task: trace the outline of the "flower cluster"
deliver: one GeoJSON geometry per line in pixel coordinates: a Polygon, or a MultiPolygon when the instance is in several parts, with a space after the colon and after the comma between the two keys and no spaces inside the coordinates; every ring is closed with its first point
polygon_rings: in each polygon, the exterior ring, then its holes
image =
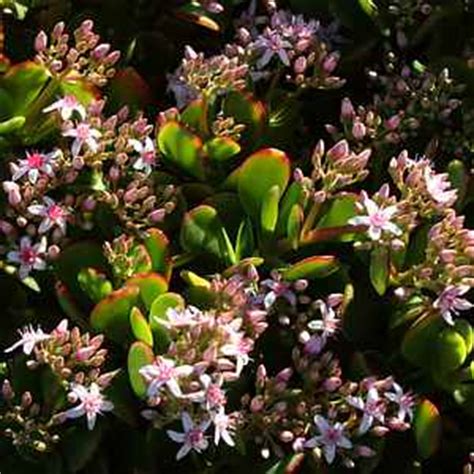
{"type": "Polygon", "coordinates": [[[201,310],[193,306],[169,308],[164,319],[157,318],[157,323],[166,328],[170,343],[165,353],[156,357],[152,364],[146,365],[139,370],[147,385],[147,404],[154,409],[144,410],[143,415],[153,421],[154,426],[161,427],[181,418],[184,432],[168,431],[169,438],[183,445],[176,455],[179,460],[191,450],[200,452],[208,448],[206,433],[212,424],[214,432],[214,443],[217,447],[222,442],[234,446],[233,434],[237,423],[237,414],[226,412],[227,398],[225,384],[238,378],[249,361],[256,340],[266,328],[266,312],[255,298],[255,273],[252,269],[249,275],[237,273],[227,279],[217,275],[209,284],[208,290],[213,302],[212,309],[201,310]]]}
{"type": "Polygon", "coordinates": [[[373,377],[366,378],[359,383],[343,382],[341,368],[337,359],[328,348],[330,341],[338,331],[347,302],[343,294],[331,294],[325,299],[313,299],[305,293],[290,301],[286,296],[281,295],[272,306],[269,315],[279,315],[278,322],[297,339],[292,354],[294,366],[285,368],[272,377],[268,376],[265,366],[259,366],[256,378],[255,393],[245,395],[242,399],[246,423],[245,428],[261,449],[262,456],[267,457],[271,451],[280,456],[289,451],[311,453],[319,463],[323,459],[331,465],[337,457],[345,467],[353,467],[357,459],[374,456],[376,452],[374,441],[392,430],[406,430],[413,419],[414,398],[403,390],[391,377],[379,380],[373,377]]]}
{"type": "Polygon", "coordinates": [[[67,95],[46,108],[44,113],[57,113],[61,119],[62,134],[70,144],[47,153],[36,151],[27,152],[26,157],[11,163],[11,180],[2,184],[8,198],[9,208],[6,213],[7,220],[2,221],[2,231],[7,241],[7,260],[18,268],[20,278],[24,278],[33,270],[45,270],[48,261],[56,258],[62,246],[67,243],[68,227],[78,227],[89,231],[94,224],[93,214],[98,204],[103,203],[109,207],[118,222],[126,232],[136,232],[161,222],[175,207],[174,186],[157,184],[151,174],[157,163],[157,154],[150,135],[154,129],[141,114],[133,120],[127,121],[128,112],[124,109],[107,118],[102,115],[104,101],[94,101],[86,107],[73,96],[67,95]],[[76,185],[77,192],[71,191],[72,185],[76,185]]]}
{"type": "Polygon", "coordinates": [[[43,30],[38,34],[35,41],[35,48],[37,53],[36,62],[45,65],[53,76],[70,77],[76,79],[80,77],[98,86],[104,86],[115,73],[114,66],[120,58],[120,52],[111,50],[110,44],[100,42],[100,36],[94,32],[94,25],[92,20],[86,20],[73,32],[74,44],[70,47],[69,40],[69,34],[65,32],[65,25],[63,21],[56,25],[49,37],[43,30]]]}
{"type": "Polygon", "coordinates": [[[173,75],[168,75],[169,88],[175,95],[178,107],[182,107],[198,97],[205,96],[219,95],[234,90],[241,90],[245,88],[248,71],[248,65],[236,56],[232,57],[222,54],[205,58],[204,53],[196,53],[191,46],[186,46],[184,57],[180,66],[173,75]]]}
{"type": "MultiPolygon", "coordinates": [[[[275,73],[283,76],[286,81],[302,88],[338,88],[345,82],[333,74],[339,62],[339,54],[330,50],[328,46],[322,38],[324,36],[323,29],[318,21],[314,20],[306,21],[302,15],[295,15],[283,10],[274,11],[272,9],[267,17],[259,17],[257,22],[254,17],[249,26],[240,26],[237,35],[237,44],[229,46],[229,51],[245,56],[251,67],[252,77],[256,80],[269,77],[275,73]]],[[[242,23],[249,23],[248,19],[242,23]]]]}
{"type": "Polygon", "coordinates": [[[86,416],[88,429],[93,430],[99,414],[113,410],[113,405],[103,393],[117,372],[103,372],[103,367],[106,361],[107,350],[101,347],[104,339],[101,335],[92,337],[87,333],[82,334],[77,326],[69,330],[68,320],[63,320],[52,332],[46,333],[40,328],[34,329],[31,325],[19,331],[20,339],[4,351],[8,353],[20,348],[28,358],[26,365],[28,369],[34,370],[46,365],[54,376],[54,380],[49,381],[51,393],[55,398],[59,392],[67,394],[68,403],[77,405],[71,408],[63,409],[63,399],[53,400],[44,399],[42,405],[34,403],[30,392],[25,392],[21,397],[20,404],[15,407],[15,394],[8,380],[4,380],[2,393],[5,404],[4,412],[0,417],[1,423],[6,425],[4,434],[12,439],[13,444],[19,448],[32,448],[40,452],[46,451],[60,440],[59,425],[70,419],[86,416]]]}

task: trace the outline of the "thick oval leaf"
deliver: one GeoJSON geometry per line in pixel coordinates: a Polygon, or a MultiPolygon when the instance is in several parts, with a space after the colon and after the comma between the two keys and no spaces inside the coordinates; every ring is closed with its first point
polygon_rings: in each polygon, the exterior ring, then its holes
{"type": "Polygon", "coordinates": [[[133,307],[130,313],[130,323],[132,330],[133,334],[137,340],[141,341],[151,347],[153,346],[153,335],[149,325],[147,321],[141,311],[137,307],[133,307]]]}
{"type": "Polygon", "coordinates": [[[287,189],[283,196],[281,200],[280,207],[279,217],[277,227],[277,234],[282,235],[287,232],[288,226],[288,222],[290,214],[293,210],[295,204],[299,204],[302,209],[305,207],[307,199],[306,194],[303,187],[300,183],[293,182],[287,189]]]}
{"type": "Polygon", "coordinates": [[[373,286],[379,295],[384,295],[386,291],[388,283],[389,275],[389,257],[388,250],[384,247],[376,247],[371,251],[370,264],[370,276],[371,282],[373,286]]]}
{"type": "Polygon", "coordinates": [[[235,248],[236,260],[239,261],[243,258],[247,257],[253,254],[255,247],[255,243],[253,229],[251,222],[248,217],[242,221],[239,227],[236,239],[235,248]]]}
{"type": "Polygon", "coordinates": [[[159,229],[153,228],[148,230],[143,241],[144,245],[150,256],[152,264],[153,271],[163,275],[168,281],[171,276],[172,267],[171,258],[169,251],[169,240],[165,234],[159,229]]]}
{"type": "Polygon", "coordinates": [[[278,185],[275,185],[270,188],[264,197],[262,204],[261,210],[260,221],[261,227],[264,233],[269,234],[273,234],[277,224],[279,207],[280,194],[280,189],[278,185]]]}
{"type": "Polygon", "coordinates": [[[25,123],[25,117],[23,116],[16,116],[11,118],[0,123],[0,135],[4,135],[15,132],[16,131],[22,128],[25,123]]]}
{"type": "Polygon", "coordinates": [[[467,354],[468,356],[472,352],[474,341],[474,331],[472,327],[468,321],[461,319],[457,319],[454,324],[454,330],[463,337],[467,354]]]}
{"type": "Polygon", "coordinates": [[[159,352],[164,351],[168,345],[170,341],[167,328],[162,322],[167,320],[166,312],[171,308],[184,308],[185,302],[181,295],[170,292],[159,296],[153,303],[150,309],[149,316],[149,323],[155,339],[155,349],[159,352]]]}
{"type": "Polygon", "coordinates": [[[174,121],[170,121],[163,126],[160,130],[157,137],[159,148],[164,157],[164,161],[168,163],[172,166],[176,166],[190,175],[199,179],[203,179],[204,175],[203,167],[201,158],[202,146],[202,141],[198,136],[189,131],[182,125],[174,121]]]}
{"type": "Polygon", "coordinates": [[[240,144],[230,138],[216,137],[205,143],[204,147],[204,151],[210,159],[219,162],[224,162],[231,159],[238,154],[241,150],[240,144]]]}
{"type": "Polygon", "coordinates": [[[435,352],[436,368],[442,372],[448,372],[453,371],[460,367],[464,362],[467,356],[466,346],[462,335],[452,328],[446,328],[440,332],[435,342],[434,348],[435,352]]]}
{"type": "Polygon", "coordinates": [[[205,134],[207,125],[206,112],[206,108],[203,99],[196,99],[187,106],[181,113],[181,121],[191,128],[201,134],[205,134]]]}
{"type": "Polygon", "coordinates": [[[415,436],[419,454],[424,460],[430,457],[438,450],[441,433],[441,416],[436,406],[426,398],[417,408],[414,420],[415,436]]]}
{"type": "Polygon", "coordinates": [[[339,269],[339,264],[334,256],[313,256],[302,260],[292,265],[283,271],[282,275],[285,280],[292,281],[300,279],[324,278],[331,274],[339,269]]]}
{"type": "Polygon", "coordinates": [[[283,152],[279,150],[270,148],[258,151],[245,160],[239,169],[238,176],[238,192],[244,208],[248,213],[252,217],[258,222],[260,218],[263,203],[271,188],[277,185],[281,194],[286,189],[290,175],[290,164],[288,156],[283,152]]]}
{"type": "Polygon", "coordinates": [[[139,372],[140,369],[146,365],[153,364],[154,356],[152,349],[143,342],[137,341],[131,345],[128,353],[127,364],[130,384],[135,394],[140,398],[146,398],[147,385],[143,377],[139,372]]]}
{"type": "Polygon", "coordinates": [[[299,204],[294,204],[288,217],[287,224],[287,236],[290,242],[293,249],[295,250],[298,248],[299,240],[304,218],[304,214],[303,210],[299,204]]]}
{"type": "Polygon", "coordinates": [[[140,295],[146,308],[149,309],[154,300],[161,294],[166,292],[168,289],[168,284],[164,277],[155,273],[146,273],[142,274],[137,274],[126,281],[126,286],[137,286],[140,290],[140,295]]]}
{"type": "Polygon", "coordinates": [[[129,317],[132,308],[138,304],[140,292],[138,286],[129,286],[115,291],[95,306],[91,314],[91,324],[94,329],[99,332],[103,332],[109,338],[119,343],[126,341],[131,335],[131,331],[129,317]]]}
{"type": "Polygon", "coordinates": [[[445,324],[443,320],[437,316],[427,316],[425,315],[421,317],[408,329],[403,338],[401,346],[401,351],[404,357],[413,364],[419,367],[429,368],[433,358],[433,345],[440,331],[444,328],[445,324]]]}
{"type": "Polygon", "coordinates": [[[199,255],[202,254],[210,254],[219,259],[223,257],[225,245],[223,238],[223,227],[216,211],[212,206],[202,205],[191,210],[185,215],[181,229],[180,240],[182,246],[184,250],[190,253],[199,255]]]}

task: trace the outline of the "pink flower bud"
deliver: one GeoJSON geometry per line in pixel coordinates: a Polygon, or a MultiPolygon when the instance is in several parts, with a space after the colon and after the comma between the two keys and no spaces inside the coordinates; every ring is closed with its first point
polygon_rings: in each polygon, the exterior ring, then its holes
{"type": "Polygon", "coordinates": [[[14,232],[14,226],[9,223],[6,221],[1,220],[0,223],[0,232],[1,232],[7,236],[11,236],[14,232]]]}
{"type": "Polygon", "coordinates": [[[327,196],[325,191],[321,190],[316,192],[313,194],[313,201],[316,203],[322,203],[326,200],[327,196]]]}
{"type": "Polygon", "coordinates": [[[82,33],[87,33],[91,32],[94,27],[94,23],[93,20],[89,19],[86,20],[81,23],[80,28],[80,29],[82,33]]]}
{"type": "Polygon", "coordinates": [[[13,206],[17,206],[22,200],[22,198],[19,185],[11,181],[7,181],[3,183],[3,187],[4,191],[8,194],[8,200],[10,205],[13,206]]]}
{"type": "Polygon", "coordinates": [[[257,396],[253,398],[250,403],[250,408],[251,412],[256,413],[260,412],[263,409],[264,405],[264,400],[262,396],[257,396]]]}
{"type": "Polygon", "coordinates": [[[115,166],[112,166],[109,171],[109,179],[114,182],[119,180],[121,174],[119,168],[115,166]]]}
{"type": "Polygon", "coordinates": [[[10,383],[9,380],[5,379],[2,386],[2,395],[5,400],[11,400],[14,396],[14,392],[10,383]]]}
{"type": "Polygon", "coordinates": [[[154,210],[148,216],[149,221],[153,223],[158,223],[163,221],[166,215],[166,210],[162,208],[154,210]]]}
{"type": "Polygon", "coordinates": [[[92,55],[96,60],[100,60],[104,58],[109,52],[111,47],[110,44],[104,43],[99,45],[93,50],[92,55]]]}
{"type": "Polygon", "coordinates": [[[401,122],[401,119],[399,115],[397,114],[393,116],[386,120],[385,125],[388,129],[393,131],[396,130],[399,126],[401,122]]]}
{"type": "Polygon", "coordinates": [[[59,255],[61,251],[59,247],[56,245],[51,245],[48,249],[48,258],[52,260],[56,259],[59,255]]]}
{"type": "Polygon", "coordinates": [[[198,58],[198,54],[196,52],[190,45],[187,45],[185,46],[184,55],[187,60],[195,60],[198,58]]]}
{"type": "Polygon", "coordinates": [[[39,53],[43,52],[47,48],[48,42],[48,38],[45,32],[44,31],[40,31],[36,37],[35,39],[34,46],[35,50],[39,53]]]}
{"type": "Polygon", "coordinates": [[[256,383],[257,387],[262,388],[263,388],[266,382],[267,378],[267,372],[265,366],[262,364],[260,364],[257,369],[256,378],[256,383]]]}
{"type": "Polygon", "coordinates": [[[294,72],[297,74],[303,74],[305,71],[307,67],[307,59],[303,56],[301,56],[297,58],[294,63],[294,72]]]}
{"type": "Polygon", "coordinates": [[[121,55],[120,51],[116,50],[107,55],[104,59],[103,62],[107,65],[111,66],[117,63],[119,60],[121,56],[121,55]]]}
{"type": "Polygon", "coordinates": [[[289,443],[293,441],[294,439],[294,435],[291,431],[287,430],[280,432],[279,439],[284,443],[289,443]]]}
{"type": "Polygon", "coordinates": [[[353,137],[357,140],[361,140],[365,137],[366,133],[367,132],[366,127],[361,121],[357,120],[353,123],[352,132],[353,137]]]}
{"type": "Polygon", "coordinates": [[[383,437],[390,431],[389,428],[388,428],[384,426],[375,426],[371,431],[371,433],[378,437],[383,437]]]}
{"type": "Polygon", "coordinates": [[[356,114],[354,108],[350,99],[348,98],[344,98],[341,104],[341,114],[340,112],[341,119],[346,120],[350,120],[354,118],[356,114]]]}
{"type": "Polygon", "coordinates": [[[337,161],[346,157],[350,152],[348,142],[345,140],[341,140],[335,145],[327,152],[327,158],[334,161],[337,161]]]}
{"type": "Polygon", "coordinates": [[[326,73],[331,74],[336,68],[338,64],[339,59],[339,55],[337,53],[333,53],[328,55],[325,59],[323,63],[323,69],[326,73]]]}
{"type": "Polygon", "coordinates": [[[277,382],[281,383],[288,383],[293,374],[293,370],[290,368],[285,368],[278,373],[275,378],[277,382]]]}
{"type": "Polygon", "coordinates": [[[60,38],[64,31],[65,27],[65,23],[63,22],[58,22],[54,27],[52,32],[51,35],[54,40],[58,40],[60,38]]]}
{"type": "Polygon", "coordinates": [[[237,31],[239,41],[244,45],[246,45],[250,43],[252,38],[250,33],[247,29],[242,27],[243,28],[239,28],[238,33],[237,31]]]}

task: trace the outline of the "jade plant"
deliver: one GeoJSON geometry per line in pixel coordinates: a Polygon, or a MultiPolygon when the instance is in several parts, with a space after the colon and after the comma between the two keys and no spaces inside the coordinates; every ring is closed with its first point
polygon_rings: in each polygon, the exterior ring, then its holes
{"type": "Polygon", "coordinates": [[[136,43],[121,53],[99,35],[93,20],[84,19],[72,30],[63,22],[35,36],[35,59],[9,66],[0,77],[0,145],[4,162],[2,211],[0,222],[0,265],[8,294],[6,315],[16,315],[2,339],[6,361],[1,364],[0,453],[8,472],[72,473],[77,472],[221,472],[289,473],[358,471],[371,472],[434,472],[439,459],[451,469],[461,461],[468,470],[472,442],[465,424],[474,416],[473,363],[474,331],[469,321],[474,280],[474,231],[470,230],[473,182],[469,167],[473,146],[467,85],[416,56],[416,22],[427,22],[443,10],[433,1],[414,6],[357,1],[346,11],[338,1],[318,2],[323,20],[303,1],[288,2],[308,15],[294,13],[275,2],[192,1],[165,6],[181,21],[226,35],[215,48],[181,44],[182,60],[165,72],[167,106],[148,98],[152,89],[133,67],[136,43]],[[354,62],[376,46],[369,41],[360,49],[348,47],[351,29],[365,39],[368,33],[380,39],[383,61],[375,53],[366,63],[365,94],[350,96],[354,62]],[[312,101],[322,107],[308,116],[312,101]],[[330,14],[344,24],[329,23],[330,14]]]}

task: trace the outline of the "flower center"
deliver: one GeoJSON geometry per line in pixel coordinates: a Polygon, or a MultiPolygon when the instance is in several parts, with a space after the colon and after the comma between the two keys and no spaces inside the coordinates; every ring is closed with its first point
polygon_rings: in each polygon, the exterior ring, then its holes
{"type": "Polygon", "coordinates": [[[38,153],[34,153],[30,155],[29,155],[27,159],[28,166],[31,168],[38,169],[42,167],[44,163],[44,157],[42,154],[38,153]]]}
{"type": "Polygon", "coordinates": [[[88,396],[83,402],[85,411],[89,413],[96,413],[100,411],[101,403],[101,397],[93,396],[88,396]]]}
{"type": "Polygon", "coordinates": [[[20,250],[20,255],[21,260],[24,264],[31,265],[34,263],[37,256],[36,252],[31,248],[25,248],[20,250]]]}
{"type": "Polygon", "coordinates": [[[76,132],[77,130],[77,138],[81,140],[86,140],[89,138],[90,134],[90,128],[88,124],[79,124],[77,127],[76,132]]]}
{"type": "Polygon", "coordinates": [[[193,446],[198,446],[202,441],[204,437],[202,430],[196,428],[191,430],[187,433],[187,442],[193,446]]]}
{"type": "Polygon", "coordinates": [[[55,204],[49,207],[47,212],[48,216],[51,220],[56,221],[62,219],[64,215],[63,210],[59,205],[55,204]]]}

